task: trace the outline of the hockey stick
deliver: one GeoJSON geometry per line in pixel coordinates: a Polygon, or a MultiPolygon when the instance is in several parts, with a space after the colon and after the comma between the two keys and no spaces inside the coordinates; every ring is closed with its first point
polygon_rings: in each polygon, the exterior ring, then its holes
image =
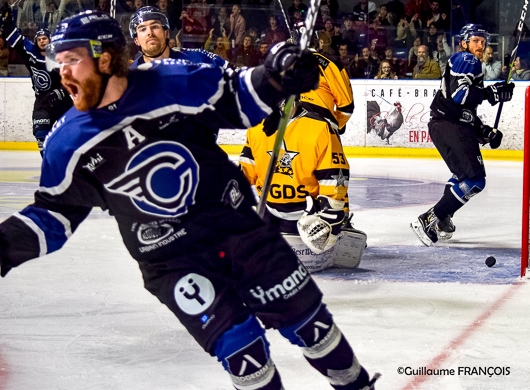
{"type": "MultiPolygon", "coordinates": [[[[291,116],[291,112],[294,106],[295,96],[291,95],[288,99],[285,105],[283,114],[279,124],[269,164],[263,186],[260,200],[258,204],[257,212],[262,218],[264,215],[268,194],[270,191],[272,183],[272,178],[275,170],[287,125],[288,122],[291,116]]],[[[299,45],[301,52],[309,47],[309,43],[314,29],[321,0],[311,0],[308,7],[308,12],[305,21],[305,27],[300,29],[300,34],[299,45]]]]}
{"type": "Polygon", "coordinates": [[[292,42],[295,43],[295,36],[290,26],[290,22],[285,11],[285,8],[281,0],[278,0],[279,5],[284,19],[284,21],[289,32],[290,37],[292,42]]]}
{"type": "MultiPolygon", "coordinates": [[[[517,52],[520,41],[525,20],[528,8],[528,0],[524,0],[524,3],[522,9],[520,18],[517,27],[517,33],[516,37],[515,46],[511,53],[511,56],[509,64],[509,68],[505,83],[508,84],[511,78],[514,64],[517,54],[517,52]]],[[[499,105],[494,125],[494,128],[497,129],[499,124],[502,108],[504,102],[500,102],[499,105]]]]}

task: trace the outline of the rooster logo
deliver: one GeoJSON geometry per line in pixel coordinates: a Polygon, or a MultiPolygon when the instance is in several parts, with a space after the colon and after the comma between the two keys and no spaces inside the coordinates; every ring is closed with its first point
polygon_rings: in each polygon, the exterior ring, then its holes
{"type": "Polygon", "coordinates": [[[199,180],[199,167],[189,150],[179,143],[163,141],[148,145],[133,156],[127,165],[125,172],[104,186],[111,192],[129,197],[133,203],[140,211],[153,215],[167,217],[175,217],[186,213],[189,206],[195,204],[195,195],[199,180]]]}
{"type": "Polygon", "coordinates": [[[378,137],[390,144],[389,139],[403,124],[402,105],[398,102],[393,103],[393,107],[383,119],[379,104],[375,101],[367,101],[367,133],[370,133],[372,129],[378,137]]]}

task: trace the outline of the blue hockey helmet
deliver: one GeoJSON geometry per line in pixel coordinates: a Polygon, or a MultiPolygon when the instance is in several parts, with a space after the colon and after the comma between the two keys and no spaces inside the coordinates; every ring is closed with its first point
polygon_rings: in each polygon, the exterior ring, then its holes
{"type": "Polygon", "coordinates": [[[484,29],[482,25],[478,24],[471,23],[465,25],[461,30],[459,35],[463,41],[468,42],[472,36],[477,36],[482,37],[486,39],[486,44],[489,44],[490,40],[490,34],[484,29]]]}
{"type": "MultiPolygon", "coordinates": [[[[86,47],[93,58],[99,58],[103,52],[102,47],[105,44],[114,46],[118,48],[126,48],[126,43],[125,38],[118,22],[103,12],[91,10],[83,12],[71,17],[66,18],[59,23],[56,30],[51,37],[51,41],[46,48],[46,57],[47,61],[55,62],[55,57],[57,53],[79,47],[86,47]]],[[[50,68],[50,62],[47,67],[50,68]]]]}
{"type": "Polygon", "coordinates": [[[160,22],[165,30],[170,30],[169,22],[167,16],[158,8],[154,6],[146,6],[137,10],[132,17],[129,24],[129,31],[132,38],[136,38],[137,34],[137,29],[138,25],[147,21],[151,20],[155,20],[160,22]]]}
{"type": "Polygon", "coordinates": [[[37,30],[34,37],[34,43],[38,43],[37,42],[38,37],[43,36],[47,36],[49,40],[51,36],[51,35],[50,31],[46,28],[42,28],[38,30],[37,30]]]}

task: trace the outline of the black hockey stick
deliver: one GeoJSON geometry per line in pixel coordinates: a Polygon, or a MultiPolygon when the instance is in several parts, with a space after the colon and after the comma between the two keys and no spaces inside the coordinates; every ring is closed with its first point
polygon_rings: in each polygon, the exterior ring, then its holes
{"type": "MultiPolygon", "coordinates": [[[[508,66],[509,67],[505,83],[508,84],[511,78],[514,64],[515,60],[517,56],[517,52],[520,41],[525,20],[528,9],[528,4],[529,0],[524,0],[524,3],[522,9],[520,18],[517,27],[517,31],[515,45],[511,53],[511,57],[508,66]]],[[[500,102],[499,105],[494,125],[494,128],[498,128],[499,123],[502,109],[503,105],[503,102],[500,102]]]]}
{"type": "MultiPolygon", "coordinates": [[[[287,125],[291,116],[291,112],[294,106],[295,96],[291,95],[288,99],[285,105],[283,114],[279,124],[269,164],[264,181],[260,200],[258,204],[257,212],[262,217],[264,216],[267,198],[271,188],[273,175],[275,170],[287,125]]],[[[321,0],[311,0],[308,7],[308,12],[305,21],[305,26],[300,29],[299,47],[302,51],[308,48],[315,25],[321,0]]]]}

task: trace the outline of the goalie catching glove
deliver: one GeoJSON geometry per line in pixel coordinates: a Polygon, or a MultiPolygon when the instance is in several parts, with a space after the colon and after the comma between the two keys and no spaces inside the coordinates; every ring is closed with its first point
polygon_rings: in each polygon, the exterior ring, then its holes
{"type": "Polygon", "coordinates": [[[341,231],[342,223],[345,217],[344,206],[344,202],[333,199],[323,195],[318,195],[316,199],[308,196],[306,199],[307,205],[304,213],[297,223],[298,232],[302,241],[314,252],[319,254],[328,250],[334,246],[341,231]]]}

